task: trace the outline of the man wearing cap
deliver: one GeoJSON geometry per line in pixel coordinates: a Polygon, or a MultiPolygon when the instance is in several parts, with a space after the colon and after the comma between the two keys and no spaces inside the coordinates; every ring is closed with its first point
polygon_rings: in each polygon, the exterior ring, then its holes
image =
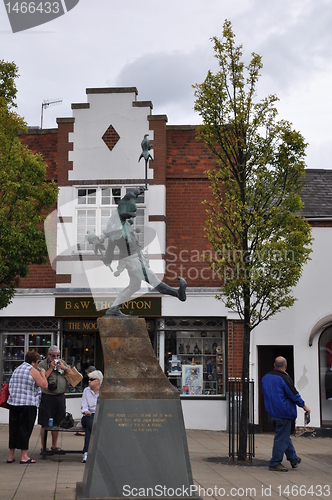
{"type": "MultiPolygon", "coordinates": [[[[48,388],[42,390],[42,393],[38,416],[38,424],[41,425],[41,436],[42,450],[44,443],[44,430],[48,425],[49,418],[53,418],[53,425],[57,426],[66,412],[65,394],[67,385],[65,375],[70,368],[60,359],[60,352],[58,346],[54,345],[49,347],[48,352],[48,357],[39,363],[38,368],[44,368],[46,372],[46,376],[48,383],[48,388]]],[[[61,453],[62,451],[58,446],[58,431],[52,431],[52,444],[51,451],[54,453],[61,453]]]]}
{"type": "Polygon", "coordinates": [[[87,375],[90,375],[88,374],[94,371],[96,371],[96,367],[92,365],[90,366],[85,370],[87,375]]]}

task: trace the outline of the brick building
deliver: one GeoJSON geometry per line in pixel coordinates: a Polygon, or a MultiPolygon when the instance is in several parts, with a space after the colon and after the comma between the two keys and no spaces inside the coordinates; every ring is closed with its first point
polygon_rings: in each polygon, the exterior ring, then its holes
{"type": "MultiPolygon", "coordinates": [[[[3,380],[7,380],[27,349],[34,348],[45,354],[50,343],[58,343],[64,359],[82,372],[91,364],[103,369],[103,359],[96,320],[112,303],[118,292],[129,284],[126,271],[117,278],[94,252],[86,237],[87,231],[101,235],[120,198],[138,186],[145,186],[145,160],[138,162],[141,141],[146,133],[153,144],[153,160],[148,163],[148,188],[138,199],[136,225],[141,230],[139,238],[155,274],[172,287],[178,287],[178,275],[184,277],[188,284],[186,303],[173,297],[159,294],[143,282],[140,292],[121,309],[144,317],[158,359],[167,376],[180,392],[186,427],[217,430],[227,429],[227,378],[241,376],[242,362],[242,325],[235,313],[226,309],[223,303],[215,299],[219,280],[208,267],[207,258],[211,250],[204,236],[205,210],[202,201],[210,198],[211,192],[205,171],[213,165],[211,156],[202,143],[195,141],[196,126],[168,126],[166,115],[153,115],[151,102],[137,100],[137,89],[133,88],[87,89],[88,102],[72,104],[73,118],[59,118],[55,130],[31,130],[20,139],[33,151],[41,153],[49,166],[48,176],[57,180],[59,188],[58,205],[47,220],[46,229],[50,263],[43,266],[33,266],[27,278],[23,280],[12,304],[0,312],[0,338],[3,352],[0,367],[3,380]],[[195,362],[195,378],[191,367],[195,362]]],[[[324,396],[327,392],[325,376],[330,360],[324,354],[331,340],[332,311],[326,296],[330,287],[328,259],[328,243],[331,236],[332,204],[330,200],[332,177],[329,171],[308,171],[304,191],[305,215],[312,223],[315,240],[313,258],[307,266],[297,288],[299,299],[295,306],[262,325],[253,332],[251,350],[251,374],[256,383],[255,421],[263,430],[268,426],[259,396],[259,381],[263,373],[270,370],[275,356],[284,353],[304,399],[315,412],[312,419],[315,427],[329,426],[332,421],[332,401],[324,396]]],[[[67,408],[78,419],[80,412],[80,394],[86,383],[85,377],[82,385],[67,395],[67,408]]],[[[7,416],[0,408],[0,422],[7,416]]]]}

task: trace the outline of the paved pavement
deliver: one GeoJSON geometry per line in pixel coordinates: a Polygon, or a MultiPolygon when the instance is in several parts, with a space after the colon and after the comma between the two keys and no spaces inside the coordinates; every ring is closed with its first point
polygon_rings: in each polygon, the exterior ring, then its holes
{"type": "MultiPolygon", "coordinates": [[[[301,497],[314,499],[319,498],[323,499],[332,498],[332,438],[294,437],[293,442],[302,462],[297,469],[291,469],[286,473],[268,471],[267,464],[270,456],[273,439],[273,434],[258,434],[255,438],[256,455],[252,465],[242,466],[228,464],[228,436],[226,432],[198,431],[188,430],[187,435],[194,482],[200,495],[206,499],[228,497],[236,499],[289,498],[301,497]]],[[[39,454],[40,450],[39,426],[35,426],[30,442],[29,456],[37,460],[35,465],[23,465],[19,463],[20,452],[16,450],[16,461],[12,464],[7,464],[8,450],[8,425],[0,423],[0,500],[75,500],[76,482],[82,481],[84,468],[81,454],[54,455],[43,461],[39,454]]],[[[72,434],[60,433],[59,445],[65,449],[80,450],[83,445],[83,437],[72,434]]],[[[283,465],[290,466],[285,461],[283,465]]]]}

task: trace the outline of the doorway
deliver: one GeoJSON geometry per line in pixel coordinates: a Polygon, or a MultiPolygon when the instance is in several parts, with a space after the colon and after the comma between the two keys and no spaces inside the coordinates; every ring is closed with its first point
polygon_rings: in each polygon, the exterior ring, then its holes
{"type": "Polygon", "coordinates": [[[261,381],[263,376],[273,370],[275,357],[282,356],[287,360],[287,372],[294,381],[294,366],[293,345],[283,345],[281,346],[258,346],[258,382],[259,394],[258,398],[259,404],[259,427],[261,432],[274,432],[273,428],[269,421],[268,416],[265,409],[263,396],[262,393],[262,385],[261,381]]]}
{"type": "Polygon", "coordinates": [[[332,327],[330,326],[324,330],[319,339],[319,355],[320,377],[320,392],[321,414],[321,423],[322,427],[332,427],[332,327]]]}

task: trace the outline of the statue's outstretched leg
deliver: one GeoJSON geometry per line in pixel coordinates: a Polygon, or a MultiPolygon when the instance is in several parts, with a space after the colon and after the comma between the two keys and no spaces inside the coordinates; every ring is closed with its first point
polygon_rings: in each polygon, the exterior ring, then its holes
{"type": "Polygon", "coordinates": [[[186,292],[187,284],[184,278],[178,277],[179,283],[179,287],[177,290],[162,282],[159,283],[154,289],[163,294],[170,295],[176,297],[181,301],[185,301],[186,299],[186,292]]]}

